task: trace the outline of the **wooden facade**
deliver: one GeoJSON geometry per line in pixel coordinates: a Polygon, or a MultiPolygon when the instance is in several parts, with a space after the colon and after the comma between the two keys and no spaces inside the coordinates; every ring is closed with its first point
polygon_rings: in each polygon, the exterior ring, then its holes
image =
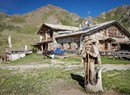
{"type": "MultiPolygon", "coordinates": [[[[70,32],[79,30],[79,28],[78,27],[74,27],[61,25],[56,25],[44,23],[36,34],[38,34],[40,37],[39,36],[40,40],[40,41],[34,45],[32,46],[36,46],[34,47],[38,48],[38,53],[41,53],[46,50],[54,50],[55,47],[59,47],[63,48],[62,43],[65,43],[63,41],[61,42],[60,40],[60,44],[59,42],[58,44],[55,38],[55,36],[56,36],[67,33],[69,32],[70,34],[70,32]]],[[[68,47],[67,46],[69,45],[65,44],[67,45],[64,44],[64,46],[68,47]]]]}
{"type": "Polygon", "coordinates": [[[111,21],[109,22],[103,23],[96,26],[90,28],[86,30],[77,30],[73,28],[72,30],[70,29],[57,29],[53,27],[53,28],[43,25],[37,34],[40,34],[40,41],[37,45],[41,51],[43,51],[47,49],[49,50],[53,50],[57,47],[59,47],[66,50],[78,50],[78,51],[82,50],[82,41],[83,41],[85,36],[89,36],[91,37],[93,41],[95,41],[97,46],[100,51],[109,51],[116,50],[120,49],[120,45],[118,44],[126,44],[130,42],[130,33],[121,25],[116,21],[111,21]],[[62,33],[62,34],[59,33],[63,32],[62,33]]]}

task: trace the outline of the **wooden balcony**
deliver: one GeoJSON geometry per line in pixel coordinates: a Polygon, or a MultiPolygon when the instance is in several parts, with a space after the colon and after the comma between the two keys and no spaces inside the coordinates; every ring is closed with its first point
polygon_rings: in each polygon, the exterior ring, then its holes
{"type": "Polygon", "coordinates": [[[49,39],[42,39],[41,42],[36,43],[39,44],[40,44],[52,42],[54,40],[51,38],[49,39]]]}

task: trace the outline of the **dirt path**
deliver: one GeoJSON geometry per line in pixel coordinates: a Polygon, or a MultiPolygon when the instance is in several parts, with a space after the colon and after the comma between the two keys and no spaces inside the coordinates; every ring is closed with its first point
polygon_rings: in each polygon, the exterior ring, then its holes
{"type": "Polygon", "coordinates": [[[74,86],[74,85],[69,84],[62,80],[58,80],[57,82],[56,80],[50,90],[50,95],[124,95],[112,90],[108,90],[106,91],[102,94],[92,94],[86,93],[86,92],[83,88],[78,85],[74,86]]]}
{"type": "MultiPolygon", "coordinates": [[[[54,63],[50,64],[45,64],[33,63],[29,63],[27,64],[13,65],[1,65],[0,68],[1,69],[16,70],[25,70],[32,69],[47,68],[54,67],[55,68],[59,67],[63,68],[63,67],[67,69],[65,70],[68,70],[75,69],[80,67],[83,68],[83,65],[77,65],[63,64],[64,63],[60,64],[54,64],[56,63],[52,64],[54,63]]],[[[114,64],[102,64],[102,69],[104,72],[110,70],[126,70],[130,69],[130,64],[125,65],[123,64],[118,64],[120,65],[114,64]]]]}

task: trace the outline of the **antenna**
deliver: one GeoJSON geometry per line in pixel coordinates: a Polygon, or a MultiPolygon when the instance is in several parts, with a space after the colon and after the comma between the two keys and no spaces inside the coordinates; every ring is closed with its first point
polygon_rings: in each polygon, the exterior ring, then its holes
{"type": "Polygon", "coordinates": [[[82,29],[82,25],[80,23],[79,28],[80,29],[82,29]]]}
{"type": "Polygon", "coordinates": [[[84,23],[87,25],[88,25],[88,20],[84,23]]]}
{"type": "Polygon", "coordinates": [[[87,26],[88,27],[90,27],[90,20],[87,20],[85,23],[87,26]]]}

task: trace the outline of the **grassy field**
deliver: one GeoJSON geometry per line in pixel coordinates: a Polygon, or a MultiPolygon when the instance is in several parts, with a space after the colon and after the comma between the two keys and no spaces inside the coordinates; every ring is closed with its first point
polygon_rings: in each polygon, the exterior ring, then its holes
{"type": "Polygon", "coordinates": [[[58,80],[63,80],[67,82],[68,84],[73,83],[71,78],[70,73],[74,72],[76,71],[64,71],[63,69],[59,69],[50,68],[46,69],[37,69],[37,70],[35,69],[24,72],[20,73],[22,72],[16,72],[16,70],[14,74],[14,71],[4,70],[0,70],[0,95],[6,95],[10,94],[13,95],[11,94],[15,95],[13,94],[20,95],[29,95],[27,94],[34,95],[38,95],[36,94],[43,95],[50,95],[50,91],[49,93],[50,87],[54,86],[53,85],[53,81],[54,82],[58,80]]]}
{"type": "MultiPolygon", "coordinates": [[[[45,56],[33,53],[34,54],[28,55],[24,58],[22,59],[20,59],[13,61],[2,62],[1,64],[10,64],[14,65],[19,64],[23,64],[35,62],[43,64],[51,64],[51,61],[52,59],[46,58],[45,56]]],[[[53,59],[53,60],[56,60],[60,62],[61,61],[65,63],[72,64],[80,64],[81,62],[81,58],[78,56],[79,57],[75,56],[71,56],[73,57],[61,58],[57,58],[57,57],[53,59]]]]}
{"type": "MultiPolygon", "coordinates": [[[[67,86],[73,88],[73,86],[76,87],[82,91],[84,91],[85,90],[81,87],[78,86],[80,86],[77,81],[72,78],[71,74],[79,75],[78,76],[82,74],[83,70],[84,69],[79,68],[74,70],[66,70],[63,68],[45,68],[43,69],[35,69],[23,71],[11,70],[4,70],[0,69],[0,95],[6,95],[10,94],[17,95],[34,95],[38,94],[43,95],[53,95],[51,91],[51,88],[53,88],[56,81],[58,81],[62,80],[62,82],[66,82],[67,86]]],[[[130,94],[130,70],[126,70],[128,71],[113,71],[103,72],[103,86],[106,92],[108,90],[113,90],[118,92],[121,93],[130,94]]],[[[35,62],[42,64],[50,64],[52,63],[52,59],[46,59],[46,57],[41,55],[33,54],[26,56],[25,58],[14,61],[10,61],[0,64],[10,64],[14,65],[19,64],[27,64],[35,62]]],[[[53,60],[61,61],[65,63],[72,64],[81,64],[81,57],[77,56],[73,56],[62,59],[60,58],[54,58],[53,60]]],[[[129,64],[129,62],[128,60],[118,59],[111,59],[106,57],[102,57],[102,62],[103,64],[107,63],[112,64],[129,64]]],[[[65,87],[64,84],[60,83],[56,85],[62,85],[63,87],[62,89],[65,87]]],[[[81,78],[83,79],[82,75],[81,77],[77,80],[81,81],[82,83],[82,80],[79,80],[81,78]]],[[[58,88],[57,88],[58,90],[60,89],[58,88]]],[[[67,88],[65,88],[65,89],[69,89],[67,88]]]]}
{"type": "Polygon", "coordinates": [[[124,93],[130,95],[130,70],[126,70],[128,71],[110,71],[103,73],[103,82],[104,88],[108,90],[108,89],[112,89],[121,93],[124,93]]]}
{"type": "MultiPolygon", "coordinates": [[[[45,64],[50,64],[52,59],[47,59],[45,56],[36,54],[30,54],[32,55],[27,55],[25,58],[14,61],[11,61],[3,62],[3,64],[15,64],[13,65],[18,64],[22,64],[35,62],[45,64]]],[[[106,57],[101,57],[102,64],[130,64],[130,61],[129,60],[121,59],[114,59],[106,57]]],[[[71,56],[64,58],[54,58],[53,60],[61,61],[65,63],[72,64],[81,64],[81,57],[79,56],[74,56],[76,55],[73,56],[69,57],[71,56]]]]}
{"type": "Polygon", "coordinates": [[[70,56],[65,58],[59,59],[57,59],[66,63],[73,64],[81,64],[81,58],[82,57],[78,56],[74,55],[76,56],[71,56],[70,58],[70,56]]]}
{"type": "Polygon", "coordinates": [[[2,64],[10,64],[14,65],[19,64],[34,63],[35,62],[43,64],[50,64],[51,62],[50,63],[51,59],[46,59],[46,57],[41,55],[35,54],[30,54],[32,55],[28,55],[25,57],[26,58],[20,59],[13,61],[2,62],[2,64]]]}
{"type": "Polygon", "coordinates": [[[101,57],[101,60],[103,64],[130,64],[130,60],[122,59],[116,59],[105,57],[101,57]]]}
{"type": "MultiPolygon", "coordinates": [[[[122,59],[115,59],[107,57],[101,57],[101,60],[102,64],[130,64],[130,60],[122,59]]],[[[81,64],[81,57],[79,56],[71,56],[73,57],[68,57],[64,59],[61,59],[61,61],[63,61],[67,63],[80,64],[81,64]]]]}
{"type": "MultiPolygon", "coordinates": [[[[72,74],[79,75],[81,79],[81,75],[82,69],[78,69],[72,70],[67,71],[62,68],[63,69],[57,68],[59,69],[49,68],[47,69],[38,69],[28,70],[24,72],[14,71],[4,70],[0,69],[0,95],[37,95],[55,95],[50,91],[53,89],[58,89],[58,90],[62,89],[66,89],[66,87],[63,83],[63,86],[62,84],[63,82],[67,83],[67,87],[69,86],[73,87],[77,87],[79,89],[83,91],[84,90],[82,87],[78,87],[80,86],[77,81],[72,78],[71,75],[72,74]],[[62,83],[58,84],[59,85],[55,86],[57,82],[56,81],[60,82],[58,81],[62,80],[62,83]],[[58,86],[60,87],[61,84],[62,86],[64,87],[59,89],[58,86]]],[[[103,75],[103,86],[105,91],[109,90],[113,90],[121,93],[130,94],[130,72],[129,70],[127,71],[114,71],[104,72],[103,75]]]]}

